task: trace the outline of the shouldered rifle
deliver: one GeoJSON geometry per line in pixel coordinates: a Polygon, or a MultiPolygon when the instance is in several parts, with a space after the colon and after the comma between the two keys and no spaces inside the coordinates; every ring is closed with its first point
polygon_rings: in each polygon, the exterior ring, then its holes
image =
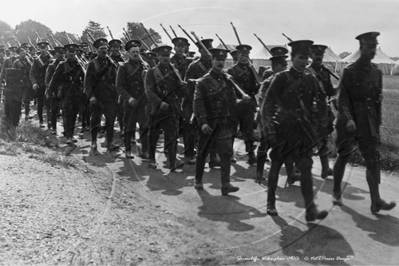
{"type": "Polygon", "coordinates": [[[232,22],[229,23],[231,24],[235,34],[238,41],[239,45],[241,45],[241,41],[240,40],[236,29],[232,22]]]}
{"type": "Polygon", "coordinates": [[[175,37],[177,38],[177,36],[174,30],[170,24],[170,27],[175,37]]]}
{"type": "Polygon", "coordinates": [[[179,25],[178,24],[179,29],[180,27],[181,29],[191,41],[195,44],[196,43],[192,37],[179,25]]]}
{"type": "Polygon", "coordinates": [[[260,42],[267,51],[271,54],[270,50],[268,48],[262,40],[254,33],[254,35],[260,42]]]}
{"type": "Polygon", "coordinates": [[[130,35],[123,26],[123,31],[126,36],[127,40],[131,40],[132,39],[130,35]]]}
{"type": "Polygon", "coordinates": [[[107,28],[109,32],[111,38],[114,39],[114,38],[111,31],[107,25],[107,28]]]}
{"type": "Polygon", "coordinates": [[[191,32],[191,33],[197,41],[201,47],[201,48],[205,50],[205,52],[209,55],[207,56],[211,57],[211,55],[209,51],[205,46],[200,40],[198,36],[196,35],[194,31],[191,32]]]}
{"type": "Polygon", "coordinates": [[[160,24],[160,25],[164,31],[171,41],[172,41],[172,38],[171,37],[165,28],[164,28],[162,24],[160,24]]]}

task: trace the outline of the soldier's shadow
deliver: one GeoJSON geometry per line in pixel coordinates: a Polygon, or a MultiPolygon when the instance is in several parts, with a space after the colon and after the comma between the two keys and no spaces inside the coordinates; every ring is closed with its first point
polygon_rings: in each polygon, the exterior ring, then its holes
{"type": "Polygon", "coordinates": [[[388,214],[374,214],[379,219],[372,219],[366,216],[360,214],[354,210],[344,205],[340,207],[342,210],[352,216],[353,221],[356,223],[356,226],[364,231],[369,232],[369,237],[375,241],[379,242],[386,245],[393,246],[399,246],[398,234],[399,230],[399,219],[395,217],[388,214]]]}
{"type": "Polygon", "coordinates": [[[203,205],[199,207],[198,216],[214,221],[224,222],[228,224],[227,226],[228,230],[240,232],[249,231],[256,228],[252,225],[244,222],[245,220],[249,220],[253,218],[260,217],[265,217],[267,213],[262,213],[257,209],[239,202],[240,198],[233,196],[224,196],[220,195],[216,196],[210,194],[206,190],[198,191],[198,193],[201,198],[203,205]]]}
{"type": "Polygon", "coordinates": [[[273,221],[281,228],[280,245],[280,249],[268,253],[269,256],[280,251],[288,257],[295,256],[299,258],[301,262],[305,262],[316,265],[350,265],[343,260],[339,260],[336,258],[346,258],[354,256],[354,252],[349,243],[345,240],[344,236],[334,229],[318,224],[307,224],[309,230],[302,230],[299,228],[287,223],[284,219],[278,216],[272,216],[273,221]],[[318,258],[325,256],[327,259],[318,258]],[[304,259],[308,256],[308,260],[304,259]]]}

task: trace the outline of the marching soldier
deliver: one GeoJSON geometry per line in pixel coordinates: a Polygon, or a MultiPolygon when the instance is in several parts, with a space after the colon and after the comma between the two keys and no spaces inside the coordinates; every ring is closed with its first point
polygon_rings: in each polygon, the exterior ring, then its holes
{"type": "Polygon", "coordinates": [[[145,90],[150,109],[150,131],[149,133],[150,147],[149,151],[150,161],[149,167],[153,168],[157,167],[155,156],[156,145],[158,140],[161,128],[164,131],[166,147],[168,151],[167,155],[169,160],[169,166],[172,172],[183,165],[177,160],[176,155],[177,142],[179,125],[179,120],[182,115],[178,98],[186,94],[186,84],[182,81],[178,71],[174,66],[170,64],[170,55],[172,48],[165,44],[154,49],[154,53],[158,53],[158,58],[159,62],[157,66],[148,70],[145,79],[145,90]]]}
{"type": "Polygon", "coordinates": [[[149,68],[149,65],[140,58],[140,50],[141,42],[137,40],[130,40],[125,45],[125,49],[129,54],[129,59],[120,66],[117,73],[116,82],[116,88],[121,98],[124,109],[124,127],[125,157],[128,159],[134,157],[131,151],[131,140],[136,128],[136,123],[139,123],[140,129],[140,136],[142,148],[140,156],[144,159],[149,159],[149,135],[147,107],[147,99],[145,93],[143,76],[143,72],[149,68]]]}
{"type": "Polygon", "coordinates": [[[11,52],[10,53],[10,55],[4,59],[1,70],[0,78],[0,82],[4,82],[5,80],[5,72],[7,68],[12,68],[12,66],[16,59],[18,59],[18,55],[17,57],[16,52],[17,47],[9,47],[7,51],[11,52]]]}
{"type": "MultiPolygon", "coordinates": [[[[270,59],[272,68],[274,74],[265,80],[262,84],[260,89],[259,104],[262,107],[258,116],[260,119],[261,115],[261,110],[266,107],[263,106],[266,94],[275,75],[278,73],[286,70],[288,64],[286,59],[288,51],[285,47],[273,47],[270,51],[272,55],[270,59]]],[[[260,145],[258,149],[257,158],[257,163],[256,182],[260,183],[263,178],[263,173],[264,167],[267,157],[267,152],[269,149],[269,144],[267,139],[267,135],[262,129],[261,136],[260,145]]],[[[287,159],[285,162],[286,170],[288,178],[288,183],[291,184],[300,179],[297,176],[293,166],[293,162],[291,158],[287,159]]],[[[261,119],[260,123],[262,123],[262,117],[261,119]]]]}
{"type": "MultiPolygon", "coordinates": [[[[188,68],[186,74],[185,79],[188,83],[188,91],[183,100],[182,104],[184,112],[186,116],[191,118],[193,111],[193,103],[196,80],[204,76],[211,69],[212,65],[211,57],[208,55],[207,51],[203,49],[199,43],[196,43],[197,46],[201,55],[199,59],[191,63],[188,68]]],[[[185,143],[184,144],[185,150],[184,152],[185,156],[185,160],[190,164],[194,164],[196,160],[194,158],[194,151],[196,140],[196,128],[194,125],[190,125],[185,129],[183,138],[185,143]]],[[[212,151],[210,155],[209,167],[212,168],[220,165],[220,161],[218,158],[216,153],[212,151]]],[[[204,39],[200,40],[207,50],[208,49],[212,48],[213,39],[204,39]]]]}
{"type": "Polygon", "coordinates": [[[333,173],[334,177],[333,202],[336,205],[342,205],[342,199],[341,184],[347,162],[357,143],[360,151],[366,162],[366,178],[370,190],[371,202],[371,212],[376,213],[382,210],[390,210],[397,206],[395,202],[388,203],[381,199],[379,192],[380,176],[380,164],[379,160],[380,138],[380,128],[382,120],[381,104],[382,96],[382,72],[370,61],[375,57],[378,42],[376,37],[381,34],[378,32],[368,32],[355,37],[360,43],[360,56],[358,60],[344,68],[341,80],[338,89],[338,113],[336,125],[337,136],[336,143],[338,150],[338,158],[335,164],[333,173]]]}
{"type": "Polygon", "coordinates": [[[203,190],[203,186],[202,179],[207,155],[212,151],[219,154],[221,162],[221,179],[222,187],[221,189],[222,195],[238,191],[240,188],[233,186],[230,182],[230,174],[231,158],[233,151],[233,135],[235,123],[234,112],[235,105],[241,101],[250,101],[249,96],[243,96],[242,100],[238,100],[235,92],[235,88],[229,75],[223,72],[223,70],[227,56],[228,50],[213,48],[208,50],[212,53],[212,70],[200,78],[196,86],[194,97],[194,112],[199,124],[199,135],[198,150],[196,160],[195,189],[199,190],[203,190]]]}
{"type": "Polygon", "coordinates": [[[145,61],[149,64],[151,68],[153,68],[158,64],[157,59],[157,54],[153,52],[149,51],[145,53],[144,52],[144,57],[143,57],[145,61]]]}
{"type": "MultiPolygon", "coordinates": [[[[45,103],[45,92],[46,88],[45,83],[45,77],[47,68],[50,62],[50,56],[48,53],[48,48],[49,43],[45,42],[41,42],[37,44],[40,50],[40,56],[36,57],[30,70],[30,79],[33,86],[32,87],[36,94],[37,100],[37,111],[39,122],[40,127],[44,127],[43,122],[43,110],[45,103]]],[[[46,103],[47,113],[47,121],[49,130],[51,129],[50,120],[50,110],[49,105],[50,104],[46,103]]]]}
{"type": "MultiPolygon", "coordinates": [[[[29,75],[31,66],[27,58],[25,49],[21,47],[19,47],[16,51],[19,55],[12,65],[12,68],[21,70],[22,72],[22,76],[27,77],[29,81],[29,75]]],[[[24,88],[22,92],[22,99],[24,104],[25,112],[25,121],[27,121],[32,117],[29,117],[30,107],[30,101],[31,101],[33,97],[33,93],[32,89],[31,82],[24,79],[24,88]]],[[[6,67],[6,63],[5,66],[3,67],[6,67]]],[[[13,60],[12,58],[11,61],[13,60]]]]}
{"type": "Polygon", "coordinates": [[[65,51],[64,47],[54,47],[54,53],[55,61],[50,64],[49,65],[46,72],[45,78],[46,92],[45,91],[46,98],[50,103],[50,117],[51,133],[54,135],[58,134],[57,133],[57,116],[60,108],[59,104],[59,100],[57,97],[58,88],[55,88],[54,92],[49,90],[50,82],[56,69],[60,62],[64,60],[64,55],[65,51]]]}
{"type": "Polygon", "coordinates": [[[244,44],[236,47],[238,54],[237,63],[226,71],[229,73],[238,84],[240,88],[242,88],[245,93],[252,97],[252,101],[248,103],[238,105],[236,111],[237,122],[238,122],[245,144],[248,155],[248,163],[252,165],[252,164],[256,163],[256,157],[254,153],[255,148],[254,143],[255,139],[254,132],[255,115],[257,104],[255,96],[258,93],[259,87],[256,76],[257,74],[251,67],[249,59],[249,54],[252,47],[244,44]]]}
{"type": "Polygon", "coordinates": [[[311,50],[311,54],[312,64],[306,69],[310,72],[315,76],[319,83],[319,91],[318,110],[320,117],[319,129],[318,130],[319,136],[318,151],[322,167],[321,177],[324,179],[329,176],[333,175],[333,170],[330,168],[328,158],[329,154],[329,150],[327,146],[329,136],[334,130],[333,126],[334,116],[332,112],[331,108],[328,104],[327,99],[335,94],[335,90],[333,86],[331,81],[330,74],[327,70],[322,64],[323,59],[325,50],[329,47],[323,45],[312,45],[311,50]]]}
{"type": "Polygon", "coordinates": [[[93,155],[98,155],[97,144],[97,134],[101,121],[101,116],[104,112],[106,127],[106,146],[109,152],[120,148],[113,143],[114,125],[117,108],[117,92],[115,86],[117,65],[113,63],[107,54],[108,42],[104,37],[96,40],[93,44],[97,49],[98,56],[89,63],[85,78],[85,86],[86,94],[89,99],[91,107],[91,132],[92,140],[90,154],[93,155]]]}
{"type": "Polygon", "coordinates": [[[65,144],[71,145],[78,140],[73,137],[78,113],[79,113],[80,104],[83,93],[83,85],[84,73],[82,68],[76,60],[76,50],[79,46],[76,44],[66,44],[64,47],[66,51],[66,60],[59,63],[52,77],[48,88],[50,95],[54,92],[57,92],[57,98],[62,101],[62,106],[64,118],[64,131],[67,139],[65,144]]]}
{"type": "Polygon", "coordinates": [[[189,44],[187,39],[182,37],[177,37],[171,40],[174,45],[175,55],[171,57],[171,62],[179,72],[182,79],[184,79],[188,66],[192,61],[188,59],[184,53],[185,49],[188,45],[189,44]]]}
{"type": "Polygon", "coordinates": [[[317,138],[316,126],[318,121],[317,108],[317,98],[318,84],[316,78],[305,70],[310,52],[310,47],[314,42],[306,40],[304,41],[295,41],[288,44],[292,47],[291,57],[293,66],[290,69],[276,74],[267,92],[263,106],[262,113],[264,132],[267,136],[272,149],[270,156],[272,162],[268,178],[267,213],[270,215],[278,215],[275,204],[276,198],[275,198],[280,169],[286,158],[291,157],[301,172],[301,191],[304,198],[306,211],[306,221],[310,222],[316,219],[323,219],[328,215],[328,211],[318,211],[314,202],[313,191],[313,183],[311,170],[313,162],[312,160],[313,148],[316,144],[317,138]]]}

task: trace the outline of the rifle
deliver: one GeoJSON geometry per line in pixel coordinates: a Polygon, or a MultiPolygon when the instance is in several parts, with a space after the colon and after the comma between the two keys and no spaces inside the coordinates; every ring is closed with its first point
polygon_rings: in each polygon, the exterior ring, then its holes
{"type": "Polygon", "coordinates": [[[196,35],[194,31],[191,32],[191,33],[197,41],[201,47],[201,48],[205,50],[205,52],[209,55],[207,56],[211,57],[211,53],[209,51],[205,46],[200,40],[197,35],[196,35]]]}
{"type": "Polygon", "coordinates": [[[177,36],[174,30],[170,24],[170,27],[175,37],[177,38],[177,36]]]}
{"type": "MultiPolygon", "coordinates": [[[[250,61],[248,57],[248,60],[249,66],[255,78],[256,84],[257,82],[257,86],[260,86],[262,81],[254,67],[250,61]]],[[[239,36],[236,29],[231,21],[231,24],[233,28],[235,34],[239,44],[240,45],[242,44],[239,38],[239,36]]]]}
{"type": "Polygon", "coordinates": [[[123,31],[125,34],[128,40],[131,40],[132,38],[129,33],[128,33],[124,27],[123,26],[123,31]]]}
{"type": "Polygon", "coordinates": [[[172,39],[168,32],[167,31],[163,26],[161,23],[160,25],[167,35],[172,42],[172,39]]]}
{"type": "Polygon", "coordinates": [[[260,42],[263,46],[269,53],[270,54],[272,55],[270,51],[263,41],[254,33],[254,35],[260,42]]]}
{"type": "Polygon", "coordinates": [[[107,27],[107,28],[109,32],[111,38],[114,39],[114,38],[108,26],[107,27]]]}
{"type": "MultiPolygon", "coordinates": [[[[330,75],[334,77],[335,79],[340,80],[340,78],[336,75],[329,69],[327,68],[323,65],[321,65],[322,68],[327,71],[330,75]]],[[[287,38],[290,42],[293,42],[293,40],[283,33],[282,34],[283,36],[287,38]]]]}
{"type": "Polygon", "coordinates": [[[181,28],[181,29],[191,41],[192,41],[195,45],[196,41],[194,41],[190,35],[179,25],[177,26],[181,28]]]}

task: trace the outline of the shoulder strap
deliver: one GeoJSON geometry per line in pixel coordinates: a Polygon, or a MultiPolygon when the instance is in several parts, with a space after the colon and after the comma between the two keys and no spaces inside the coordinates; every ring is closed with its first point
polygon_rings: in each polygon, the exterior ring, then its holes
{"type": "Polygon", "coordinates": [[[206,72],[207,70],[207,68],[203,65],[201,61],[198,61],[198,64],[203,71],[206,72]]]}

